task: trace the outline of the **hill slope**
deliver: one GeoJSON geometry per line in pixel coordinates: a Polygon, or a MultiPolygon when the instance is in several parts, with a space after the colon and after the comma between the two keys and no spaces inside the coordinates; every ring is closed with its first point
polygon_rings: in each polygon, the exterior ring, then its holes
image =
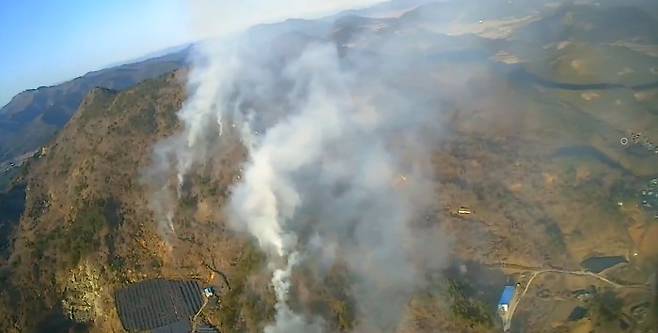
{"type": "Polygon", "coordinates": [[[99,87],[120,90],[126,89],[148,78],[153,78],[183,66],[189,50],[185,49],[171,54],[135,63],[123,65],[88,73],[73,80],[49,87],[42,87],[25,91],[17,95],[6,105],[0,109],[0,162],[34,150],[48,142],[58,130],[64,126],[78,108],[82,100],[92,88],[99,87]]]}
{"type": "MultiPolygon", "coordinates": [[[[186,236],[163,243],[162,232],[155,221],[147,200],[149,189],[140,183],[141,172],[149,162],[154,143],[175,131],[178,125],[175,115],[184,99],[184,73],[178,72],[153,80],[148,80],[124,92],[98,88],[92,90],[81,104],[79,111],[51,144],[45,157],[31,161],[26,208],[17,232],[10,268],[2,268],[3,287],[0,291],[0,332],[65,332],[76,327],[82,329],[92,322],[95,332],[121,332],[113,298],[114,291],[128,282],[157,277],[208,279],[209,267],[223,272],[231,282],[231,293],[224,298],[224,304],[233,304],[234,312],[224,312],[220,317],[226,327],[235,327],[235,331],[243,331],[246,325],[255,329],[267,312],[257,311],[242,319],[241,306],[253,308],[242,286],[250,269],[260,258],[246,242],[233,238],[210,222],[213,214],[200,212],[192,206],[177,218],[176,228],[186,236]]],[[[187,206],[203,191],[222,194],[232,179],[232,169],[228,167],[221,173],[223,181],[205,185],[202,189],[193,188],[187,206]]],[[[235,150],[226,152],[227,166],[234,165],[243,155],[238,145],[235,150]]],[[[198,204],[206,207],[221,206],[224,196],[206,197],[198,204]]]]}

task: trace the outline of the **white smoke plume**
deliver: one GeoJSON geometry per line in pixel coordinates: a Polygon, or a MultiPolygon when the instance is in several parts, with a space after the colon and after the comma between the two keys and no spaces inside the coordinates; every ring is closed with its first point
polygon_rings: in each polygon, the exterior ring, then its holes
{"type": "Polygon", "coordinates": [[[190,95],[178,115],[184,127],[181,134],[163,141],[156,148],[153,167],[147,177],[156,190],[152,198],[152,207],[164,225],[172,226],[176,199],[188,173],[197,165],[211,163],[213,152],[221,149],[223,136],[239,134],[249,153],[242,180],[233,190],[229,210],[231,227],[252,235],[267,255],[277,302],[275,322],[265,327],[265,332],[321,332],[329,330],[320,314],[292,310],[290,306],[295,270],[301,267],[322,277],[336,264],[345,264],[354,278],[349,288],[356,303],[357,319],[355,332],[396,331],[413,293],[426,284],[426,275],[442,268],[448,255],[445,236],[437,228],[421,223],[432,208],[434,186],[427,156],[429,148],[438,137],[440,113],[432,101],[431,83],[415,75],[425,70],[422,61],[397,51],[405,46],[401,40],[379,40],[365,52],[351,52],[331,38],[331,22],[301,29],[292,22],[279,34],[258,30],[202,45],[189,77],[190,95]]]}
{"type": "Polygon", "coordinates": [[[289,294],[291,285],[291,276],[293,268],[299,263],[299,253],[293,252],[287,258],[288,261],[285,267],[274,270],[272,280],[275,291],[277,302],[275,306],[276,314],[274,323],[265,327],[263,332],[270,333],[305,332],[311,333],[316,332],[323,332],[321,319],[314,318],[313,321],[309,321],[302,316],[292,311],[288,304],[289,294]]]}

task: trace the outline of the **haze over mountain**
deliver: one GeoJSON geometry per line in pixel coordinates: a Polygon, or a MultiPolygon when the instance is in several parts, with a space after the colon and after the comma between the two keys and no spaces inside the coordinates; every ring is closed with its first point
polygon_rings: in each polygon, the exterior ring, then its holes
{"type": "MultiPolygon", "coordinates": [[[[168,0],[164,1],[144,1],[137,4],[121,1],[113,3],[103,15],[103,4],[79,6],[68,4],[76,9],[69,13],[59,12],[67,7],[66,3],[59,4],[55,10],[46,5],[42,8],[32,8],[30,4],[14,4],[6,8],[5,14],[21,15],[25,11],[32,10],[48,18],[33,27],[24,27],[11,17],[6,18],[9,31],[1,36],[0,43],[15,50],[7,59],[0,58],[0,69],[7,65],[10,73],[30,75],[34,70],[30,66],[32,57],[38,58],[33,66],[42,67],[49,59],[44,53],[24,54],[25,47],[21,34],[25,30],[31,33],[38,29],[53,29],[48,25],[59,20],[70,21],[76,18],[66,18],[78,12],[82,15],[114,17],[113,25],[121,25],[120,22],[126,21],[124,29],[108,32],[104,25],[93,28],[99,30],[98,35],[107,37],[104,43],[111,43],[156,45],[156,40],[169,39],[161,48],[186,42],[191,43],[232,33],[259,23],[276,21],[292,17],[319,16],[346,8],[361,7],[382,1],[372,0],[326,2],[322,1],[306,1],[298,4],[294,1],[279,10],[274,10],[271,1],[252,1],[247,11],[240,4],[215,3],[202,0],[188,1],[168,0]],[[212,21],[223,21],[221,25],[198,26],[201,21],[193,18],[202,13],[214,13],[212,21]],[[145,15],[144,22],[138,23],[137,14],[145,15]],[[43,12],[50,8],[59,15],[43,12]],[[161,21],[166,19],[168,27],[164,29],[161,21]],[[122,33],[125,38],[116,40],[122,33]],[[174,20],[172,15],[180,16],[174,20]],[[139,38],[148,42],[140,42],[139,38]]],[[[138,63],[92,72],[74,80],[51,86],[27,90],[13,97],[0,111],[0,164],[35,150],[48,141],[70,117],[89,90],[97,86],[113,89],[124,89],[145,79],[156,77],[181,66],[187,52],[173,49],[166,57],[161,49],[150,57],[164,57],[156,59],[137,58],[138,63]]],[[[387,10],[398,10],[409,7],[413,1],[404,0],[387,3],[367,9],[374,14],[387,10]]],[[[82,31],[69,32],[70,38],[79,37],[86,53],[88,32],[82,31]]],[[[42,76],[50,78],[49,71],[58,71],[60,66],[54,61],[42,76]]],[[[124,56],[126,45],[116,45],[117,61],[124,56]]],[[[59,46],[79,57],[82,46],[76,50],[67,50],[71,47],[59,46]]],[[[0,82],[0,89],[10,89],[11,83],[0,82]]],[[[72,29],[67,23],[60,29],[72,29]]],[[[53,59],[62,58],[58,51],[53,59]]],[[[22,77],[15,82],[23,82],[26,78],[22,77]]],[[[102,58],[107,60],[109,55],[103,54],[102,58]]],[[[62,82],[66,77],[57,77],[62,82]]],[[[133,49],[127,54],[135,54],[133,49]]],[[[68,41],[59,44],[68,45],[68,41]]],[[[58,36],[51,39],[63,38],[58,36]]]]}

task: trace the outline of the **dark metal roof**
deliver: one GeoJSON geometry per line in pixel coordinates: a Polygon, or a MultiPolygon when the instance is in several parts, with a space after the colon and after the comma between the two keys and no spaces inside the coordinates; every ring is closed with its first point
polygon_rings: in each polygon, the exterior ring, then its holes
{"type": "Polygon", "coordinates": [[[187,332],[191,331],[189,320],[201,307],[203,302],[203,293],[197,281],[175,281],[160,279],[153,279],[134,284],[120,290],[115,295],[117,308],[122,324],[127,331],[141,331],[161,328],[164,331],[154,331],[158,333],[172,333],[187,332]]]}
{"type": "Polygon", "coordinates": [[[172,324],[152,330],[151,333],[190,333],[192,330],[192,328],[189,322],[190,321],[179,321],[172,324]]]}
{"type": "Polygon", "coordinates": [[[206,325],[196,328],[195,333],[220,333],[217,329],[206,325]]]}

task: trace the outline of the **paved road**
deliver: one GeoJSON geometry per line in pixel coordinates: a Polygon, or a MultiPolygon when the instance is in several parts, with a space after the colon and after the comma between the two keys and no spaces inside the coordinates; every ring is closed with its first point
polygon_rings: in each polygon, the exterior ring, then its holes
{"type": "Polygon", "coordinates": [[[525,286],[522,292],[518,294],[510,305],[510,309],[508,314],[504,321],[503,326],[504,331],[508,332],[511,327],[512,320],[517,307],[524,297],[535,278],[540,275],[546,273],[555,273],[582,276],[586,276],[598,279],[616,288],[630,288],[645,289],[649,290],[650,286],[646,284],[620,284],[598,274],[588,271],[574,271],[552,268],[546,268],[527,266],[515,264],[501,263],[502,264],[488,265],[489,266],[494,266],[523,271],[530,271],[532,273],[525,286]]]}

